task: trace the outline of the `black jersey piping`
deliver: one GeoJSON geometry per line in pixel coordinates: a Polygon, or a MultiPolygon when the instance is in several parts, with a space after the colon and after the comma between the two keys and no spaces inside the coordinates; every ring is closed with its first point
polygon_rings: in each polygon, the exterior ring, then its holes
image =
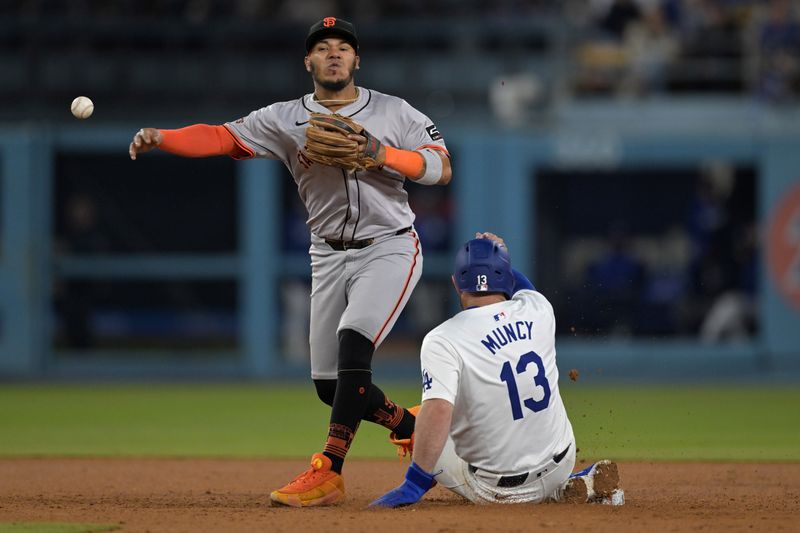
{"type": "Polygon", "coordinates": [[[343,169],[341,169],[344,181],[344,186],[347,197],[347,210],[346,215],[340,235],[340,240],[344,241],[344,233],[351,214],[350,200],[349,193],[349,189],[347,177],[347,172],[343,169]]]}
{"type": "Polygon", "coordinates": [[[357,217],[352,234],[352,240],[356,240],[355,236],[358,224],[360,220],[361,207],[360,200],[360,182],[356,171],[353,172],[354,176],[357,186],[357,199],[358,213],[357,217]]]}
{"type": "Polygon", "coordinates": [[[305,101],[305,96],[304,96],[300,98],[301,105],[307,110],[310,112],[313,112],[310,108],[306,106],[305,101]]]}
{"type": "Polygon", "coordinates": [[[359,113],[368,106],[371,101],[372,92],[368,89],[365,90],[368,92],[368,98],[366,103],[359,109],[353,113],[347,116],[352,117],[359,113]]]}
{"type": "MultiPolygon", "coordinates": [[[[299,99],[301,104],[309,113],[313,112],[310,108],[306,106],[305,101],[305,96],[303,96],[299,99]]],[[[297,126],[301,126],[308,123],[309,121],[307,120],[305,121],[295,121],[295,125],[297,126]]]]}
{"type": "MultiPolygon", "coordinates": [[[[346,171],[342,169],[342,172],[344,180],[345,191],[347,196],[348,206],[346,215],[340,235],[340,240],[344,240],[344,234],[346,227],[351,215],[351,210],[348,184],[346,171]]],[[[360,200],[360,183],[357,176],[357,173],[353,173],[356,180],[358,195],[357,200],[359,211],[353,231],[352,235],[352,239],[355,240],[355,235],[360,218],[361,209],[360,200]]],[[[363,106],[348,116],[352,117],[364,110],[371,102],[372,94],[372,90],[366,89],[368,96],[367,100],[363,106]]],[[[313,112],[305,103],[305,98],[304,96],[300,98],[301,105],[309,112],[313,112]]],[[[303,125],[309,121],[304,122],[294,122],[298,126],[303,125]]]]}
{"type": "MultiPolygon", "coordinates": [[[[363,110],[369,105],[371,101],[372,93],[370,89],[365,89],[368,94],[367,100],[363,106],[353,113],[347,116],[352,117],[359,113],[363,110]]],[[[301,97],[300,100],[301,104],[306,110],[310,112],[315,112],[309,108],[305,103],[305,97],[301,97]]],[[[299,126],[308,123],[308,121],[300,122],[296,121],[295,125],[299,126]]]]}

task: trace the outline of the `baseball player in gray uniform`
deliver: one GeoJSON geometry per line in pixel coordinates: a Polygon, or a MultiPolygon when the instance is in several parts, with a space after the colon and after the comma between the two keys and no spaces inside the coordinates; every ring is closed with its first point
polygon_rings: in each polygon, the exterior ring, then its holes
{"type": "Polygon", "coordinates": [[[455,263],[453,280],[464,310],[430,332],[423,341],[421,356],[423,382],[422,405],[414,435],[413,460],[403,484],[374,502],[374,506],[395,507],[416,503],[435,481],[475,503],[537,503],[566,497],[578,501],[610,495],[618,480],[617,466],[609,461],[599,463],[578,474],[580,478],[568,483],[576,458],[575,438],[559,389],[554,341],[555,321],[552,306],[524,275],[512,269],[503,240],[491,233],[480,233],[459,250],[455,263]]]}
{"type": "Polygon", "coordinates": [[[413,434],[415,418],[408,410],[395,404],[371,381],[371,361],[375,349],[383,342],[406,304],[422,273],[423,255],[404,187],[405,178],[427,185],[446,185],[452,177],[449,156],[443,138],[430,119],[400,98],[355,86],[353,75],[359,67],[358,40],[352,23],[328,16],[312,26],[307,37],[304,63],[314,82],[314,92],[292,101],[275,103],[232,122],[216,126],[198,124],[175,130],[139,129],[129,147],[130,158],[155,148],[186,157],[226,155],[239,159],[260,157],[280,160],[289,168],[308,213],[312,274],[310,331],[311,373],[319,398],[332,407],[328,435],[323,451],[312,456],[311,467],[282,488],[271,493],[272,502],[296,507],[335,504],[344,499],[345,491],[341,473],[344,460],[362,418],[389,428],[396,439],[407,439],[413,434]],[[309,121],[322,115],[321,120],[358,122],[364,131],[342,136],[342,144],[356,149],[355,157],[368,162],[356,168],[337,161],[321,164],[310,149],[309,121]]]}

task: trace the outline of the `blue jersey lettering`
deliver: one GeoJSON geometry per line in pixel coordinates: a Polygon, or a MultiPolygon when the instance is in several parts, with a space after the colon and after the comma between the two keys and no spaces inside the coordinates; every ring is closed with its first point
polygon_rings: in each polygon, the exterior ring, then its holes
{"type": "Polygon", "coordinates": [[[529,321],[516,321],[513,325],[509,324],[496,328],[489,332],[481,342],[493,355],[499,350],[510,343],[520,340],[532,339],[532,334],[533,322],[529,321]]]}

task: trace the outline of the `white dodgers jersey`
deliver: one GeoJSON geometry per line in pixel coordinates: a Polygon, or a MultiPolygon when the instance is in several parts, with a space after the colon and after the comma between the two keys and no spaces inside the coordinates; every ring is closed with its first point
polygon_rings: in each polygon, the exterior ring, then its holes
{"type": "Polygon", "coordinates": [[[511,300],[462,311],[429,333],[424,339],[421,352],[423,379],[423,400],[437,398],[446,400],[454,405],[451,433],[457,455],[466,462],[482,470],[507,475],[530,471],[551,461],[555,455],[574,443],[573,431],[559,392],[554,340],[555,320],[552,306],[541,293],[531,290],[520,290],[511,300]]]}

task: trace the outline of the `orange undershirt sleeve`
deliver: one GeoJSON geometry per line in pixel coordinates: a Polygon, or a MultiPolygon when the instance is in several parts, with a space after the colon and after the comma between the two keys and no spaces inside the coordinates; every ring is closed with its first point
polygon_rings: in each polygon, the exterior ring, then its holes
{"type": "Polygon", "coordinates": [[[411,151],[399,149],[384,145],[386,153],[385,161],[385,165],[408,177],[413,178],[420,176],[424,169],[424,159],[422,155],[415,151],[411,151]]]}
{"type": "Polygon", "coordinates": [[[225,126],[217,125],[197,124],[178,129],[170,130],[159,130],[162,135],[162,141],[159,146],[161,150],[184,157],[205,157],[223,155],[227,155],[236,159],[244,159],[253,157],[254,153],[237,139],[225,126]]]}

